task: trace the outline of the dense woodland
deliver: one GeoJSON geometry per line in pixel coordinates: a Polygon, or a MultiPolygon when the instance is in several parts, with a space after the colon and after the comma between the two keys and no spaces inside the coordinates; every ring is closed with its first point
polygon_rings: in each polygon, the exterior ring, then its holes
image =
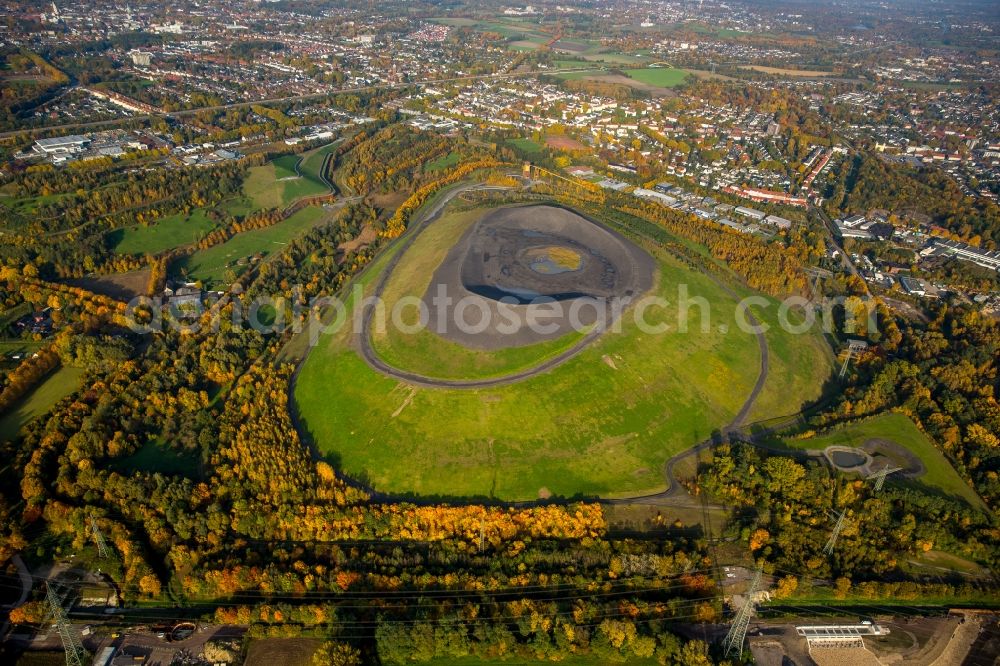
{"type": "Polygon", "coordinates": [[[966,197],[950,178],[935,168],[913,169],[894,164],[878,156],[863,155],[844,162],[835,176],[830,195],[824,206],[835,214],[867,213],[873,210],[888,211],[917,223],[930,223],[943,229],[940,233],[985,249],[996,249],[1000,244],[1000,206],[984,198],[966,197]]]}

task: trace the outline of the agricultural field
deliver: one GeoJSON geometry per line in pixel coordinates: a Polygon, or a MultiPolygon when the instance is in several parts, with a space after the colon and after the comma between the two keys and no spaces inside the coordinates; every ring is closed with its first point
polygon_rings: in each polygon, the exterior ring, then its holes
{"type": "Polygon", "coordinates": [[[924,474],[914,481],[918,484],[930,486],[949,495],[961,498],[974,507],[983,508],[982,501],[971,487],[966,484],[944,455],[908,417],[899,413],[887,413],[863,422],[848,425],[808,439],[782,438],[781,444],[790,448],[802,450],[819,450],[831,446],[859,447],[870,440],[888,440],[904,447],[919,458],[925,469],[924,474]]]}
{"type": "Polygon", "coordinates": [[[780,76],[818,78],[836,76],[833,72],[821,70],[811,70],[771,67],[759,65],[746,65],[739,68],[780,76]]]}
{"type": "Polygon", "coordinates": [[[310,229],[326,216],[326,209],[316,206],[309,206],[297,212],[285,220],[269,227],[242,232],[234,236],[224,243],[199,251],[188,257],[183,258],[170,268],[173,274],[183,274],[192,279],[215,285],[223,282],[227,271],[231,269],[238,276],[249,264],[248,259],[257,254],[269,254],[279,246],[285,245],[310,229]]]}
{"type": "MultiPolygon", "coordinates": [[[[372,369],[360,355],[350,325],[321,338],[300,369],[293,391],[299,419],[306,436],[348,475],[384,492],[523,500],[551,496],[628,496],[664,490],[663,464],[669,457],[698,443],[729,422],[740,409],[758,378],[760,359],[756,339],[735,327],[734,300],[715,282],[665,253],[655,257],[660,279],[654,289],[674,303],[679,283],[708,302],[714,329],[702,334],[695,318],[688,332],[644,336],[626,314],[621,333],[609,332],[554,369],[512,384],[474,389],[424,388],[397,380],[372,369]]],[[[461,362],[452,366],[441,339],[419,339],[411,347],[396,347],[388,337],[375,346],[381,356],[394,354],[412,364],[424,352],[442,373],[460,370],[461,362]]],[[[410,269],[425,274],[438,255],[424,257],[454,233],[444,228],[439,236],[430,236],[410,269]]],[[[368,293],[394,253],[390,251],[378,258],[358,280],[368,293]]],[[[783,385],[768,382],[761,397],[769,404],[788,408],[783,385]]],[[[522,348],[513,358],[496,356],[493,373],[528,361],[522,348]]],[[[778,328],[767,334],[778,346],[799,344],[778,328]]],[[[646,313],[650,322],[677,323],[666,310],[646,313]]],[[[445,215],[430,225],[426,233],[442,222],[460,225],[462,217],[445,215]]],[[[819,385],[806,388],[807,395],[819,396],[819,385]]],[[[545,349],[529,352],[543,357],[545,349]]],[[[695,308],[688,316],[701,317],[695,308]]]]}
{"type": "Polygon", "coordinates": [[[594,69],[578,71],[561,72],[554,75],[559,79],[568,81],[571,80],[579,80],[593,78],[602,74],[604,71],[595,66],[594,69]]]}
{"type": "Polygon", "coordinates": [[[78,387],[82,379],[84,371],[78,368],[65,366],[59,368],[47,377],[31,392],[0,418],[0,441],[6,441],[15,438],[22,427],[33,419],[45,414],[60,400],[74,392],[78,387]]]}
{"type": "Polygon", "coordinates": [[[319,195],[329,192],[329,187],[324,181],[320,173],[326,155],[334,150],[337,142],[330,144],[299,155],[286,155],[276,158],[264,165],[251,168],[243,186],[243,194],[251,202],[254,209],[271,209],[285,206],[303,197],[319,195]]]}
{"type": "Polygon", "coordinates": [[[150,225],[130,227],[109,232],[108,239],[111,246],[118,254],[139,255],[158,254],[167,250],[196,242],[215,227],[216,223],[208,218],[206,209],[196,209],[188,214],[181,213],[163,218],[150,225]]]}

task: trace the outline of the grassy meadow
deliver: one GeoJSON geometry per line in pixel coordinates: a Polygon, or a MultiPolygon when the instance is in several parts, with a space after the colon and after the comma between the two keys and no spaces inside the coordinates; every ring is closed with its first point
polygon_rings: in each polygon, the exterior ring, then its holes
{"type": "MultiPolygon", "coordinates": [[[[487,496],[512,500],[551,495],[624,496],[664,489],[663,464],[670,457],[707,438],[735,416],[757,379],[760,362],[756,339],[735,327],[734,300],[713,281],[669,256],[657,256],[660,269],[659,291],[674,304],[679,283],[708,301],[714,327],[703,335],[695,319],[686,334],[676,333],[676,326],[664,335],[643,335],[627,316],[621,333],[608,333],[572,359],[549,372],[515,384],[493,388],[455,390],[414,387],[374,372],[357,353],[349,326],[320,340],[302,365],[293,391],[301,424],[321,452],[339,464],[343,472],[382,491],[447,496],[487,496]]],[[[382,340],[379,352],[388,360],[414,363],[428,347],[418,340],[412,348],[392,349],[382,340]]],[[[359,280],[368,290],[393,251],[383,254],[359,280]]],[[[647,313],[648,322],[676,325],[676,312],[654,309],[647,313]]],[[[775,391],[787,396],[781,383],[768,384],[764,392],[767,400],[784,407],[788,401],[768,394],[775,391]]],[[[447,365],[446,352],[439,351],[437,359],[447,365]]],[[[769,339],[787,335],[779,330],[768,334],[769,339]]],[[[458,361],[447,372],[461,369],[458,361]]],[[[701,317],[695,307],[690,318],[701,317]]]]}

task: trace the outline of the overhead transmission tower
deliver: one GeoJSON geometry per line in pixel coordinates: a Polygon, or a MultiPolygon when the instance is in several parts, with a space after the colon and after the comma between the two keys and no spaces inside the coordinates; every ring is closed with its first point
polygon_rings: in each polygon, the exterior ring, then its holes
{"type": "Polygon", "coordinates": [[[849,364],[853,354],[853,352],[849,347],[838,376],[839,379],[843,379],[847,372],[849,364]]]}
{"type": "Polygon", "coordinates": [[[755,609],[754,598],[759,588],[763,572],[762,568],[758,567],[747,591],[745,602],[740,608],[723,642],[726,658],[735,650],[738,654],[742,649],[750,621],[755,609]]]}
{"type": "Polygon", "coordinates": [[[902,468],[898,467],[893,467],[888,465],[867,477],[868,480],[874,480],[874,492],[879,492],[883,487],[887,476],[898,471],[901,471],[902,468]]]}
{"type": "Polygon", "coordinates": [[[844,527],[846,520],[846,509],[841,511],[837,517],[836,523],[832,533],[825,545],[823,551],[828,555],[832,553],[835,548],[837,540],[844,527]]]}
{"type": "Polygon", "coordinates": [[[99,556],[103,559],[109,558],[111,553],[103,536],[97,524],[96,518],[92,516],[90,519],[90,525],[92,533],[98,549],[99,556]]]}
{"type": "Polygon", "coordinates": [[[78,636],[69,621],[61,600],[52,585],[46,582],[47,598],[52,616],[63,645],[67,666],[83,666],[87,654],[78,636]]]}

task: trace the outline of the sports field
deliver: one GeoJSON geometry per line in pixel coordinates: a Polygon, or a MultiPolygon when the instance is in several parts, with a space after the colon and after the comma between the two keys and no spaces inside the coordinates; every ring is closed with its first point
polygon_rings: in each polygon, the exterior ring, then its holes
{"type": "MultiPolygon", "coordinates": [[[[664,335],[643,334],[627,315],[620,333],[608,333],[556,369],[513,384],[482,389],[420,388],[373,371],[359,354],[349,326],[321,339],[302,365],[293,392],[302,427],[324,455],[335,461],[347,475],[365,481],[380,491],[449,496],[486,496],[517,501],[551,495],[627,496],[665,489],[663,464],[669,457],[701,441],[734,418],[759,377],[760,357],[755,337],[737,330],[733,299],[713,281],[665,253],[656,257],[660,280],[654,289],[674,304],[679,283],[707,301],[713,327],[702,334],[698,308],[691,309],[689,333],[677,333],[677,310],[664,309],[647,312],[647,321],[674,326],[664,335]]],[[[412,364],[428,346],[443,350],[442,339],[424,340],[410,347],[389,349],[384,340],[380,353],[405,355],[412,364]]],[[[394,251],[379,257],[358,281],[369,291],[394,251]]],[[[450,360],[446,352],[437,350],[437,358],[449,373],[460,369],[465,360],[450,360]]],[[[776,384],[765,387],[765,399],[785,407],[788,402],[766,394],[784,389],[776,384]]],[[[819,381],[801,397],[818,395],[819,381]]],[[[779,330],[768,333],[768,339],[787,335],[779,330]]],[[[413,276],[429,267],[413,264],[413,276]]],[[[829,369],[821,357],[812,367],[829,369]]],[[[450,220],[447,215],[429,226],[450,220]]]]}
{"type": "Polygon", "coordinates": [[[309,230],[323,218],[326,212],[322,207],[310,206],[300,210],[285,220],[269,227],[243,232],[234,236],[224,243],[199,251],[181,260],[170,269],[173,274],[185,269],[188,278],[212,284],[222,283],[227,270],[231,270],[238,275],[249,265],[247,260],[258,253],[269,254],[309,230]]]}
{"type": "Polygon", "coordinates": [[[984,507],[982,501],[975,492],[959,475],[944,455],[908,417],[899,413],[887,413],[866,421],[842,427],[809,439],[783,439],[781,444],[796,449],[823,449],[829,446],[843,446],[858,447],[872,439],[888,440],[904,447],[918,457],[925,468],[925,473],[914,482],[936,488],[950,495],[961,498],[978,508],[984,507]]]}
{"type": "Polygon", "coordinates": [[[75,391],[79,385],[83,375],[83,370],[71,367],[61,367],[46,377],[38,386],[0,418],[0,441],[5,441],[13,439],[21,428],[31,420],[46,413],[60,400],[75,391]]]}
{"type": "Polygon", "coordinates": [[[667,67],[651,67],[649,68],[633,69],[625,70],[625,73],[631,78],[642,83],[658,87],[668,88],[680,85],[686,80],[688,73],[684,70],[667,67]]]}
{"type": "Polygon", "coordinates": [[[182,213],[162,218],[149,226],[138,226],[115,230],[109,233],[109,240],[114,251],[120,254],[140,255],[155,254],[183,245],[194,243],[215,227],[215,223],[208,218],[204,209],[196,209],[187,215],[182,213]]]}
{"type": "Polygon", "coordinates": [[[530,155],[542,152],[544,147],[539,143],[532,139],[527,137],[520,137],[522,138],[510,139],[506,142],[529,155],[530,155]]]}

